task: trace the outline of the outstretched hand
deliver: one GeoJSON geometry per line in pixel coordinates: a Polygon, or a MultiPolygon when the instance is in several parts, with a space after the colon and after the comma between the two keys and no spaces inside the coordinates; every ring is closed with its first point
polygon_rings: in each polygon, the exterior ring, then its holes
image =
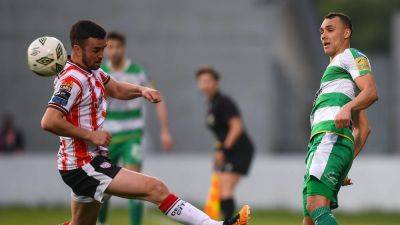
{"type": "Polygon", "coordinates": [[[150,102],[153,103],[157,103],[162,101],[162,97],[161,93],[157,90],[151,88],[145,87],[144,87],[141,92],[143,98],[144,98],[150,102]]]}

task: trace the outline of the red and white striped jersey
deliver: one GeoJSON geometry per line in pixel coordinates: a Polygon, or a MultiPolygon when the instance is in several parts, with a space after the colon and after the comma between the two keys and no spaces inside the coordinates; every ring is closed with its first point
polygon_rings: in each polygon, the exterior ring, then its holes
{"type": "MultiPolygon", "coordinates": [[[[62,72],[55,78],[54,85],[54,92],[47,106],[60,110],[65,116],[66,120],[75,126],[92,131],[102,129],[102,125],[105,119],[107,103],[106,98],[106,93],[104,85],[110,80],[110,76],[100,69],[94,70],[90,73],[70,61],[68,61],[62,72]]],[[[99,155],[108,156],[108,149],[100,146],[95,146],[85,140],[81,139],[60,136],[60,146],[58,154],[58,170],[70,170],[78,168],[91,161],[95,156],[99,155]]]]}

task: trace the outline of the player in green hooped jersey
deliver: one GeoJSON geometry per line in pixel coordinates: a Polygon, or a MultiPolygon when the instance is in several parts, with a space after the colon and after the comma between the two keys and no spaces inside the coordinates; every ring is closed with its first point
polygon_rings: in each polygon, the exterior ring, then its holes
{"type": "MultiPolygon", "coordinates": [[[[109,146],[110,156],[110,160],[116,163],[122,163],[125,168],[135,171],[140,171],[143,159],[142,146],[142,140],[145,124],[143,112],[143,100],[138,98],[130,101],[125,101],[109,98],[108,101],[107,115],[104,124],[104,128],[112,133],[112,140],[109,146]]],[[[107,56],[109,60],[100,67],[115,79],[144,86],[148,86],[150,82],[141,66],[125,58],[125,53],[126,43],[125,38],[121,33],[112,32],[107,35],[107,56]]],[[[169,132],[168,123],[167,110],[164,101],[156,104],[156,109],[160,124],[160,137],[162,146],[166,150],[170,150],[173,144],[173,141],[169,132]]],[[[129,210],[131,225],[141,225],[143,210],[143,203],[139,200],[129,200],[129,210]]],[[[100,211],[98,220],[100,224],[105,224],[107,216],[108,202],[104,202],[100,211]]]]}
{"type": "Polygon", "coordinates": [[[353,160],[362,149],[370,132],[368,121],[365,110],[378,99],[377,90],[368,58],[358,50],[350,47],[350,41],[352,34],[352,25],[348,16],[341,13],[329,13],[324,19],[320,28],[320,35],[324,53],[330,57],[330,62],[321,79],[321,83],[315,98],[310,117],[311,127],[311,132],[306,161],[306,170],[304,178],[303,193],[304,216],[303,225],[334,225],[338,224],[331,210],[338,207],[338,193],[341,186],[352,184],[351,180],[346,177],[351,167],[353,160]]]}

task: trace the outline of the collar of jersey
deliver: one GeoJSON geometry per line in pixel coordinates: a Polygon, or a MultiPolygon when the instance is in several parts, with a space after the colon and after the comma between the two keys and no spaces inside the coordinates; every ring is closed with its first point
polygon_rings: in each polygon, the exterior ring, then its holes
{"type": "Polygon", "coordinates": [[[333,58],[332,59],[329,63],[330,66],[331,64],[335,59],[339,57],[339,55],[343,54],[346,50],[351,49],[349,48],[345,48],[347,49],[343,50],[343,52],[341,52],[338,54],[333,58]]]}
{"type": "Polygon", "coordinates": [[[77,69],[85,75],[89,76],[93,76],[93,74],[89,72],[77,64],[72,62],[69,58],[67,61],[68,65],[69,64],[72,66],[76,67],[77,69]]]}

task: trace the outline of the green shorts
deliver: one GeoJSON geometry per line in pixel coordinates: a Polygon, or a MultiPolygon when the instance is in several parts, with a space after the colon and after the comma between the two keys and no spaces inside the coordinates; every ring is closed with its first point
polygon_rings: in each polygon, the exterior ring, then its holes
{"type": "Polygon", "coordinates": [[[112,162],[116,164],[120,162],[124,165],[130,165],[141,166],[143,161],[142,142],[142,131],[135,131],[128,134],[125,133],[121,134],[114,134],[111,142],[109,146],[110,157],[109,157],[112,162]]]}
{"type": "Polygon", "coordinates": [[[304,216],[309,216],[309,213],[306,208],[307,200],[307,196],[319,195],[324,196],[330,200],[331,204],[331,209],[334,209],[338,207],[338,200],[337,196],[342,184],[348,173],[351,167],[353,160],[354,144],[350,139],[333,133],[321,133],[314,136],[310,141],[308,148],[308,154],[306,158],[306,171],[304,176],[303,193],[303,198],[304,216]]]}

